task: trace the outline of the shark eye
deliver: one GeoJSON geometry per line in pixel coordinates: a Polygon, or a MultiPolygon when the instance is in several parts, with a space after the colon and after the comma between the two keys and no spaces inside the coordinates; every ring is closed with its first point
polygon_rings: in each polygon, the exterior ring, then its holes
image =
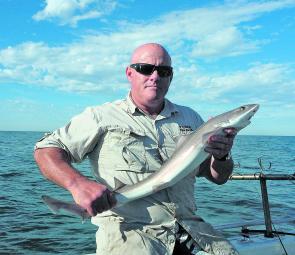
{"type": "Polygon", "coordinates": [[[240,109],[242,111],[243,111],[247,108],[245,106],[241,106],[240,109]]]}

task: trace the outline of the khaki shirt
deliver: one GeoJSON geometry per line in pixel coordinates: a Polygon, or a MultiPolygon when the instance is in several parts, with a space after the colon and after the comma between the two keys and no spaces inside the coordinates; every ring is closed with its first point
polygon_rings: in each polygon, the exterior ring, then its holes
{"type": "MultiPolygon", "coordinates": [[[[196,129],[203,123],[202,118],[190,108],[173,104],[165,99],[165,106],[161,113],[154,119],[141,112],[134,104],[128,95],[125,100],[121,100],[95,107],[89,107],[82,113],[74,117],[65,127],[61,128],[46,136],[36,144],[36,148],[55,147],[64,149],[68,154],[73,162],[79,162],[88,157],[92,166],[93,174],[98,182],[106,185],[111,190],[116,189],[117,180],[127,185],[132,185],[144,179],[159,169],[164,162],[171,157],[176,145],[177,136],[187,134],[196,129]]],[[[195,214],[196,208],[194,194],[195,172],[186,177],[173,186],[146,197],[133,201],[115,209],[104,212],[92,218],[92,223],[99,226],[97,233],[97,254],[104,255],[140,254],[145,255],[157,255],[172,254],[175,242],[175,236],[179,223],[188,232],[199,246],[206,251],[215,254],[235,254],[228,242],[208,224],[195,214]]]]}

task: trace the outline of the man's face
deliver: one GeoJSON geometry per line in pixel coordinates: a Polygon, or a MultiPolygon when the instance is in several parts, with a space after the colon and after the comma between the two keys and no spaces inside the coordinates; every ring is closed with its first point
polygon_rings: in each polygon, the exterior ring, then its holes
{"type": "MultiPolygon", "coordinates": [[[[168,90],[170,83],[172,77],[160,77],[156,69],[152,74],[148,75],[141,74],[131,67],[127,67],[126,72],[128,79],[131,84],[131,94],[132,98],[137,105],[147,107],[153,106],[162,105],[165,96],[168,90]]],[[[154,65],[159,66],[163,65],[170,66],[170,57],[164,52],[162,48],[156,47],[147,47],[147,49],[144,49],[136,54],[132,60],[133,63],[145,63],[154,65]]]]}

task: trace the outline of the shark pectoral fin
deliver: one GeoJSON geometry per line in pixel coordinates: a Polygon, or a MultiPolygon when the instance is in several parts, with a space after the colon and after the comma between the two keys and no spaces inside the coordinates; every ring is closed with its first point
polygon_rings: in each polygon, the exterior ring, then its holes
{"type": "Polygon", "coordinates": [[[126,186],[126,184],[122,182],[118,179],[115,177],[114,176],[114,181],[115,185],[114,192],[115,192],[119,189],[125,186],[126,186]]]}
{"type": "Polygon", "coordinates": [[[223,129],[225,128],[221,127],[220,128],[216,128],[216,129],[210,132],[204,133],[202,136],[202,143],[205,144],[208,140],[210,136],[218,134],[222,134],[223,133],[224,135],[223,129]]]}

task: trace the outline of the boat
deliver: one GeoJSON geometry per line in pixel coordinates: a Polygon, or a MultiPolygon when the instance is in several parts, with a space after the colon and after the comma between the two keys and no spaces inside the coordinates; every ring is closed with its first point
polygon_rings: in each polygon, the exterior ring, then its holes
{"type": "Polygon", "coordinates": [[[234,175],[229,179],[238,181],[242,180],[250,181],[257,180],[260,182],[262,202],[264,215],[264,220],[256,220],[243,222],[231,223],[215,226],[213,227],[220,231],[224,231],[228,229],[238,229],[238,232],[227,238],[238,251],[240,255],[295,255],[295,214],[281,219],[272,219],[270,211],[268,197],[266,181],[269,180],[281,180],[279,181],[287,180],[291,181],[295,180],[295,174],[291,175],[271,174],[265,174],[261,173],[250,175],[234,175]],[[293,226],[290,231],[277,231],[274,229],[274,225],[280,226],[280,224],[288,224],[288,226],[293,226]]]}
{"type": "MultiPolygon", "coordinates": [[[[238,250],[240,255],[284,255],[288,255],[295,254],[295,233],[291,233],[278,231],[273,231],[270,236],[266,236],[266,231],[263,227],[265,223],[264,224],[264,220],[255,220],[251,221],[248,221],[217,225],[214,225],[214,228],[222,232],[226,230],[232,230],[231,235],[228,239],[234,247],[238,250]]],[[[283,219],[272,220],[272,224],[277,225],[286,224],[295,225],[295,217],[286,217],[283,219]]]]}
{"type": "Polygon", "coordinates": [[[295,255],[295,237],[286,235],[275,236],[272,238],[267,238],[261,235],[257,236],[253,236],[249,238],[233,237],[228,239],[238,251],[240,255],[295,255]]]}

